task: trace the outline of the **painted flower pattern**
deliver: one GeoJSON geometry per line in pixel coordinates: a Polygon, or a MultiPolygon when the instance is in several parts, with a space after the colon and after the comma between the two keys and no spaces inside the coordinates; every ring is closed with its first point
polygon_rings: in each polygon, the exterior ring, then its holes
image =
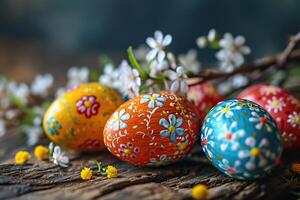
{"type": "Polygon", "coordinates": [[[164,154],[162,155],[158,158],[150,158],[149,161],[148,166],[157,166],[166,165],[170,163],[171,162],[171,158],[164,154]]]}
{"type": "Polygon", "coordinates": [[[288,118],[287,122],[291,124],[291,126],[295,128],[298,127],[300,128],[300,113],[294,112],[288,116],[288,118]]]}
{"type": "Polygon", "coordinates": [[[213,156],[213,155],[210,149],[215,147],[214,146],[215,144],[213,140],[211,140],[211,138],[213,130],[208,127],[205,127],[203,133],[201,134],[202,148],[205,154],[208,156],[209,160],[211,160],[213,156]]]}
{"type": "Polygon", "coordinates": [[[76,105],[78,113],[86,115],[84,116],[88,118],[89,118],[93,115],[97,115],[100,105],[96,100],[96,96],[92,95],[88,96],[84,96],[76,102],[76,105]]]}
{"type": "Polygon", "coordinates": [[[137,155],[140,151],[140,148],[138,147],[133,147],[133,144],[130,142],[125,143],[127,144],[120,144],[120,149],[119,147],[118,152],[123,158],[127,158],[129,157],[133,159],[136,159],[136,153],[137,155]]]}
{"type": "Polygon", "coordinates": [[[161,96],[162,95],[158,94],[155,93],[151,95],[143,95],[143,96],[140,101],[140,103],[147,103],[148,101],[148,108],[155,108],[155,106],[162,107],[163,107],[163,104],[166,100],[166,98],[161,96]]]}
{"type": "Polygon", "coordinates": [[[237,125],[238,125],[236,121],[232,122],[228,128],[227,124],[223,124],[222,129],[220,130],[221,132],[218,137],[218,139],[222,139],[223,141],[224,142],[220,145],[220,149],[223,151],[225,151],[229,148],[231,148],[231,150],[235,151],[238,149],[239,145],[238,138],[241,137],[245,136],[245,131],[242,129],[237,129],[237,125]]]}
{"type": "Polygon", "coordinates": [[[243,108],[235,101],[233,101],[228,103],[223,106],[223,103],[222,106],[217,107],[217,109],[214,114],[213,117],[216,117],[217,121],[220,121],[224,115],[226,118],[230,118],[233,117],[234,112],[232,111],[237,110],[239,110],[243,108]]]}
{"type": "Polygon", "coordinates": [[[273,95],[272,99],[267,100],[267,103],[266,108],[268,112],[271,112],[272,111],[276,113],[279,111],[281,111],[284,109],[282,108],[286,106],[286,104],[284,102],[282,97],[278,98],[274,96],[273,95]]]}
{"type": "Polygon", "coordinates": [[[177,141],[176,140],[176,136],[183,136],[184,134],[184,129],[179,127],[183,124],[183,119],[180,117],[176,119],[175,115],[174,114],[170,114],[172,115],[169,115],[169,121],[168,121],[164,118],[160,119],[159,124],[165,128],[167,130],[163,130],[160,132],[160,136],[163,138],[170,137],[170,141],[173,142],[177,141]]]}
{"type": "Polygon", "coordinates": [[[113,115],[113,119],[109,122],[112,127],[114,131],[118,131],[120,129],[124,129],[128,126],[127,125],[124,121],[128,120],[130,118],[130,114],[125,112],[127,111],[124,109],[123,109],[119,112],[115,112],[113,115]]]}
{"type": "Polygon", "coordinates": [[[263,109],[259,105],[247,100],[227,100],[220,103],[209,112],[203,123],[201,131],[201,142],[203,151],[209,160],[221,171],[228,175],[238,179],[243,179],[250,180],[265,176],[276,166],[280,159],[282,151],[282,144],[278,128],[273,118],[263,109]],[[225,108],[230,108],[232,112],[232,117],[228,118],[219,111],[225,108]],[[221,115],[222,116],[220,120],[217,119],[221,115]]]}
{"type": "Polygon", "coordinates": [[[47,131],[52,135],[59,135],[59,129],[63,128],[62,127],[59,123],[55,118],[56,117],[52,116],[47,120],[46,125],[47,131]]]}
{"type": "Polygon", "coordinates": [[[261,87],[260,90],[260,94],[263,95],[276,95],[280,90],[281,89],[272,85],[265,85],[261,87]]]}
{"type": "Polygon", "coordinates": [[[275,124],[271,121],[269,116],[265,114],[262,116],[261,116],[256,112],[251,112],[251,117],[249,119],[250,122],[255,123],[255,128],[258,130],[260,130],[264,128],[267,132],[272,132],[272,125],[274,128],[275,124]]]}

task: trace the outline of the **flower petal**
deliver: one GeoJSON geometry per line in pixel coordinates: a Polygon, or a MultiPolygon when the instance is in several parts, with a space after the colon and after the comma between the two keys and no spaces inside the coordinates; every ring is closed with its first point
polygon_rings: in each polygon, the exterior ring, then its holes
{"type": "Polygon", "coordinates": [[[162,118],[161,120],[160,118],[159,124],[165,128],[168,129],[170,125],[169,124],[169,123],[166,119],[162,118]]]}
{"type": "Polygon", "coordinates": [[[184,134],[184,129],[182,128],[176,128],[176,131],[175,131],[178,136],[183,136],[184,134]]]}
{"type": "Polygon", "coordinates": [[[169,117],[170,124],[171,126],[175,126],[176,122],[176,118],[174,114],[170,114],[169,117]]]}
{"type": "Polygon", "coordinates": [[[161,131],[160,132],[160,136],[163,138],[168,137],[170,133],[168,130],[163,130],[161,131]]]}

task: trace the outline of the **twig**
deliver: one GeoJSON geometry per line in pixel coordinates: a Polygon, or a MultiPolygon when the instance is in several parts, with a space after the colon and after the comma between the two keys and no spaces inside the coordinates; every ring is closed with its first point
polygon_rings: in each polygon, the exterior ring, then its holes
{"type": "Polygon", "coordinates": [[[300,31],[299,33],[291,37],[287,46],[284,50],[283,52],[271,56],[267,56],[254,61],[254,63],[244,67],[240,68],[228,73],[218,71],[209,69],[204,70],[200,72],[200,74],[190,78],[189,83],[189,85],[196,85],[204,82],[210,80],[222,78],[227,78],[237,74],[244,74],[251,73],[255,71],[264,71],[272,66],[274,66],[277,68],[281,68],[285,67],[287,63],[293,62],[296,61],[300,61],[300,49],[298,49],[294,50],[297,44],[300,40],[300,31]]]}

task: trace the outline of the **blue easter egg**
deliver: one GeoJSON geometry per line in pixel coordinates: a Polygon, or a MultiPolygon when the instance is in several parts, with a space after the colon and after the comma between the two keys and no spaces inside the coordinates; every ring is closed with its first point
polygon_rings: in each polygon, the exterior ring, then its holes
{"type": "Polygon", "coordinates": [[[278,128],[274,120],[268,112],[264,110],[261,106],[248,100],[243,100],[231,99],[219,103],[215,107],[210,110],[205,119],[201,131],[201,140],[202,148],[205,154],[215,167],[219,169],[222,172],[234,178],[246,180],[251,180],[263,177],[270,173],[275,166],[279,163],[283,147],[278,128]]]}

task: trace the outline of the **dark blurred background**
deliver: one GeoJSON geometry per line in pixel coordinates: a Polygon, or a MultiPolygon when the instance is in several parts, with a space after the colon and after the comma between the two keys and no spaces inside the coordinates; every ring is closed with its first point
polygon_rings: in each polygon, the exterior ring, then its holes
{"type": "MultiPolygon", "coordinates": [[[[219,32],[223,33],[227,31],[235,34],[243,34],[247,39],[247,43],[251,48],[255,57],[279,51],[285,46],[288,36],[300,31],[300,0],[254,0],[248,1],[228,0],[224,1],[216,0],[152,0],[148,1],[134,0],[91,0],[87,1],[67,0],[62,1],[54,0],[1,0],[0,5],[0,72],[21,80],[26,80],[32,78],[32,74],[39,72],[51,72],[55,74],[65,73],[68,67],[87,65],[92,67],[97,65],[97,58],[99,54],[108,54],[114,57],[117,61],[126,56],[126,50],[129,45],[136,47],[145,40],[146,36],[152,36],[154,31],[158,29],[173,36],[173,42],[170,48],[177,53],[183,53],[192,48],[197,48],[195,42],[196,38],[201,35],[206,35],[210,28],[215,28],[219,32]]],[[[208,56],[208,52],[202,50],[198,52],[200,61],[211,61],[214,56],[208,56]]]]}

